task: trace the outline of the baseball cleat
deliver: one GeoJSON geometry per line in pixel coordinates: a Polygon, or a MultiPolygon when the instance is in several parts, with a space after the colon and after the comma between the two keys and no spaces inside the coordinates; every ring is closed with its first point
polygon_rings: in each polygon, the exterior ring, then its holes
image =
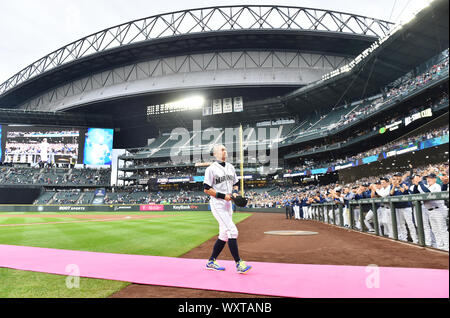
{"type": "Polygon", "coordinates": [[[209,270],[224,271],[225,269],[225,268],[220,266],[216,261],[217,260],[211,260],[213,261],[208,261],[208,263],[206,265],[206,269],[209,270]]]}
{"type": "Polygon", "coordinates": [[[241,274],[245,274],[253,267],[251,266],[246,264],[244,261],[240,260],[236,265],[237,272],[241,274]]]}

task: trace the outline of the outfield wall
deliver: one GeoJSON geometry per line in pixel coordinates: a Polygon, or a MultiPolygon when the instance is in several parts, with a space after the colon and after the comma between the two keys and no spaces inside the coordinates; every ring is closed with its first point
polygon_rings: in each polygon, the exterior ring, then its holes
{"type": "MultiPolygon", "coordinates": [[[[210,211],[209,204],[203,203],[197,204],[151,204],[129,205],[0,205],[0,212],[120,212],[146,212],[169,211],[210,211]]],[[[239,208],[238,212],[284,212],[284,209],[268,208],[239,208]]]]}
{"type": "Polygon", "coordinates": [[[6,186],[0,185],[0,203],[3,204],[31,204],[43,193],[43,188],[38,186],[22,187],[18,185],[16,186],[6,186]]]}

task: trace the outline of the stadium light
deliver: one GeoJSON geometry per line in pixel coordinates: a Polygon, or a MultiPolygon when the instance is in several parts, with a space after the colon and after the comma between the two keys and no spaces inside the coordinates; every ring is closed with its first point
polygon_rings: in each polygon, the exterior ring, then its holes
{"type": "Polygon", "coordinates": [[[190,96],[192,97],[185,98],[181,100],[175,102],[169,103],[173,107],[178,110],[184,109],[187,110],[199,109],[203,107],[205,103],[205,101],[204,97],[200,96],[190,96]]]}
{"type": "Polygon", "coordinates": [[[406,18],[405,16],[400,23],[402,25],[403,25],[407,24],[415,18],[416,14],[417,13],[411,13],[407,15],[406,14],[406,18]]]}

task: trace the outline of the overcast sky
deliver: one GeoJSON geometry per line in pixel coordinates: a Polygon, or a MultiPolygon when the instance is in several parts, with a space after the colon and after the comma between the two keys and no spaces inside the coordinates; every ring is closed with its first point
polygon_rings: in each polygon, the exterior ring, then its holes
{"type": "Polygon", "coordinates": [[[152,0],[15,0],[0,0],[0,84],[4,81],[27,66],[51,52],[76,40],[106,28],[129,21],[158,14],[180,10],[212,6],[251,4],[271,4],[326,9],[351,13],[397,22],[406,16],[417,11],[426,0],[261,0],[257,1],[233,0],[152,0]]]}

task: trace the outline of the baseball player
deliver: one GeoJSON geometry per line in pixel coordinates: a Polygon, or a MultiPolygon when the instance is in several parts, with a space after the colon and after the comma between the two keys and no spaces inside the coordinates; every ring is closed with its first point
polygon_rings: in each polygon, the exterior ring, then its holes
{"type": "MultiPolygon", "coordinates": [[[[429,217],[429,213],[428,209],[424,207],[424,202],[422,202],[422,217],[423,225],[425,240],[425,246],[434,246],[434,238],[435,238],[431,229],[429,217]]],[[[412,194],[424,193],[424,190],[426,187],[424,183],[426,180],[426,178],[422,178],[422,176],[418,174],[413,174],[411,180],[412,184],[408,191],[412,194]]]]}
{"type": "Polygon", "coordinates": [[[300,219],[300,202],[298,197],[295,197],[293,202],[294,218],[295,219],[297,220],[300,219]]]}
{"type": "Polygon", "coordinates": [[[292,218],[291,211],[291,204],[290,199],[286,198],[284,201],[285,206],[286,218],[286,219],[290,219],[292,218]]]}
{"type": "MultiPolygon", "coordinates": [[[[428,201],[423,201],[423,208],[428,211],[428,216],[431,229],[435,236],[436,240],[437,247],[440,249],[449,250],[449,235],[447,229],[446,219],[447,217],[448,211],[444,204],[442,200],[432,200],[428,201]]],[[[438,192],[442,191],[442,187],[436,183],[437,174],[431,173],[426,176],[426,183],[422,181],[414,183],[418,186],[419,192],[424,193],[438,192]]]]}
{"type": "Polygon", "coordinates": [[[306,205],[307,203],[307,219],[313,219],[313,209],[312,204],[314,203],[314,199],[312,198],[311,194],[308,194],[307,200],[306,205]]]}
{"type": "Polygon", "coordinates": [[[302,202],[302,206],[303,218],[306,219],[308,218],[308,207],[309,203],[308,202],[308,198],[306,194],[304,194],[303,197],[302,202]]]}
{"type": "MultiPolygon", "coordinates": [[[[335,200],[333,198],[330,190],[327,190],[326,195],[326,202],[331,202],[335,200]]],[[[328,213],[328,220],[330,223],[334,221],[333,214],[333,209],[330,209],[328,213]]]]}
{"type": "MultiPolygon", "coordinates": [[[[374,213],[377,213],[378,223],[378,233],[382,234],[381,229],[381,213],[380,204],[376,202],[375,207],[375,212],[374,210],[373,212],[371,207],[364,218],[364,222],[367,228],[369,233],[374,233],[375,231],[371,223],[372,221],[374,224],[374,213]]],[[[381,183],[378,179],[374,184],[370,184],[368,185],[368,189],[365,195],[367,199],[368,198],[372,198],[376,197],[376,193],[375,191],[380,189],[381,187],[381,183]]]]}
{"type": "MultiPolygon", "coordinates": [[[[377,212],[379,212],[380,216],[378,219],[380,224],[383,225],[383,233],[393,239],[392,223],[391,218],[390,207],[385,203],[381,203],[379,208],[377,212]]],[[[375,189],[375,194],[380,197],[386,197],[390,195],[391,186],[388,178],[382,177],[380,180],[380,185],[379,189],[375,189]]],[[[375,195],[371,196],[375,198],[375,195]]]]}
{"type": "MultiPolygon", "coordinates": [[[[343,206],[345,202],[344,201],[341,191],[341,187],[337,187],[332,191],[330,191],[331,197],[331,198],[337,206],[341,205],[343,206]]],[[[340,214],[338,211],[336,214],[336,224],[340,224],[340,214]]]]}
{"type": "Polygon", "coordinates": [[[109,162],[111,158],[111,155],[110,150],[107,144],[106,144],[104,136],[99,134],[100,135],[94,135],[94,137],[89,138],[89,135],[88,138],[88,144],[91,148],[91,152],[92,158],[94,164],[105,164],[109,162]]]}
{"type": "MultiPolygon", "coordinates": [[[[398,237],[400,240],[407,241],[407,226],[410,233],[411,238],[414,243],[418,243],[418,238],[413,216],[412,206],[411,202],[397,202],[393,204],[396,210],[398,233],[398,237]]],[[[394,174],[392,187],[390,193],[391,196],[398,196],[405,195],[409,194],[409,185],[403,182],[403,177],[401,173],[394,174]]]]}
{"type": "Polygon", "coordinates": [[[240,259],[237,242],[238,234],[238,230],[232,219],[232,197],[238,196],[239,181],[236,174],[235,169],[232,164],[226,162],[227,154],[227,148],[223,145],[216,145],[213,149],[213,154],[217,161],[211,164],[205,171],[204,184],[204,192],[210,196],[210,205],[212,213],[219,224],[219,234],[218,239],[215,244],[210,258],[206,265],[207,270],[225,271],[224,267],[219,266],[216,260],[223,249],[227,242],[231,253],[236,263],[237,272],[243,274],[247,273],[252,267],[248,265],[240,259]]]}
{"type": "Polygon", "coordinates": [[[354,199],[355,195],[355,193],[353,193],[349,187],[345,187],[344,190],[344,202],[345,206],[343,214],[344,226],[347,227],[351,227],[350,222],[350,210],[349,206],[350,206],[349,202],[354,199]]]}
{"type": "MultiPolygon", "coordinates": [[[[358,205],[355,205],[353,210],[354,214],[354,219],[355,227],[359,230],[361,230],[360,221],[360,217],[361,213],[360,209],[358,205]]],[[[354,195],[353,200],[357,200],[362,199],[362,196],[360,192],[362,192],[362,188],[360,191],[361,186],[355,185],[354,185],[351,190],[351,191],[353,194],[354,195]]]]}
{"type": "MultiPolygon", "coordinates": [[[[367,184],[361,184],[355,188],[356,190],[354,199],[357,200],[368,198],[370,198],[370,192],[367,191],[367,184]]],[[[363,216],[364,215],[364,211],[360,211],[359,207],[355,207],[355,222],[356,226],[360,231],[360,220],[363,216]]],[[[362,206],[362,210],[364,210],[364,206],[362,206]]]]}
{"type": "MultiPolygon", "coordinates": [[[[317,191],[313,199],[313,203],[317,203],[321,204],[326,202],[325,198],[321,195],[320,191],[317,191]]],[[[318,208],[316,208],[314,209],[315,215],[315,217],[319,217],[319,212],[318,208]]]]}

